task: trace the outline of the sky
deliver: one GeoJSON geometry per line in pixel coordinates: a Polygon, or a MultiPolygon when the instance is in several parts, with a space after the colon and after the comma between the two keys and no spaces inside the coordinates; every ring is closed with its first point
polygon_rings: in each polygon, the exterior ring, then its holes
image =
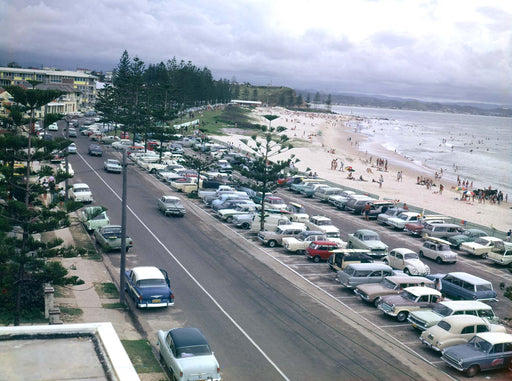
{"type": "Polygon", "coordinates": [[[214,77],[260,85],[286,86],[331,94],[341,93],[372,94],[425,100],[482,102],[512,106],[512,0],[198,0],[0,0],[0,66],[14,61],[22,66],[49,67],[72,70],[79,68],[110,72],[117,64],[124,50],[148,64],[164,62],[174,57],[211,70],[214,77]]]}

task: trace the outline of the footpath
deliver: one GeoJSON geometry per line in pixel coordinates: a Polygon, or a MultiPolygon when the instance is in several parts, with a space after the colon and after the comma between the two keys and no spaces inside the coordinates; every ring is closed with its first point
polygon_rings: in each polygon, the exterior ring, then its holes
{"type": "MultiPolygon", "coordinates": [[[[61,309],[61,320],[65,323],[111,322],[118,336],[122,342],[139,376],[142,381],[154,381],[167,380],[167,376],[162,370],[156,357],[150,354],[151,348],[150,344],[151,338],[147,338],[136,318],[130,310],[119,303],[118,276],[114,275],[119,271],[112,266],[108,258],[100,253],[96,256],[62,258],[61,263],[67,269],[70,276],[74,275],[86,282],[81,285],[60,287],[56,287],[55,300],[55,306],[61,309]]],[[[63,246],[70,246],[81,247],[87,250],[95,250],[93,241],[82,225],[72,215],[70,219],[72,223],[72,227],[52,232],[52,236],[60,238],[64,240],[63,246]]]]}

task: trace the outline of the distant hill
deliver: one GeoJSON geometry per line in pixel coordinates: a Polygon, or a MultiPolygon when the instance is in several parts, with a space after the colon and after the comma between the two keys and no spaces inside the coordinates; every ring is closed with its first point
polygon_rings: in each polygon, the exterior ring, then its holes
{"type": "MultiPolygon", "coordinates": [[[[457,113],[506,117],[512,117],[512,109],[501,107],[497,105],[489,105],[473,103],[454,103],[426,102],[413,99],[405,99],[388,97],[355,95],[331,94],[331,104],[336,104],[350,106],[386,108],[423,111],[457,113]]],[[[297,91],[298,94],[302,94],[305,99],[312,91],[297,91]]],[[[328,96],[321,94],[322,104],[328,96]]]]}

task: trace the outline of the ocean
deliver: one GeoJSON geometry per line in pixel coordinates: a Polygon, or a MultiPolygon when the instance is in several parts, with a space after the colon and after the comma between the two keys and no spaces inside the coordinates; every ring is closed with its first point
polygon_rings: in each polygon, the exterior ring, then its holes
{"type": "MultiPolygon", "coordinates": [[[[455,181],[459,175],[462,180],[473,181],[474,189],[491,187],[502,191],[512,197],[512,118],[402,110],[340,106],[331,106],[332,111],[340,114],[357,116],[362,119],[351,121],[350,126],[367,136],[368,140],[360,145],[360,149],[369,153],[375,153],[374,146],[379,145],[389,152],[395,152],[404,157],[411,168],[428,173],[433,179],[433,174],[443,168],[443,178],[455,181]]],[[[393,164],[392,154],[387,159],[393,164]]]]}

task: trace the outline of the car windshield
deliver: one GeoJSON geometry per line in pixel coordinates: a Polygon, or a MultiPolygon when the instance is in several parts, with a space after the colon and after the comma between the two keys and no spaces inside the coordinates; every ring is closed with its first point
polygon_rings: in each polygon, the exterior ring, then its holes
{"type": "Polygon", "coordinates": [[[351,276],[354,275],[355,271],[355,269],[351,267],[348,267],[344,269],[344,271],[347,275],[351,276]]]}
{"type": "Polygon", "coordinates": [[[137,286],[140,288],[157,287],[161,286],[165,286],[167,285],[165,279],[145,279],[137,281],[137,286]]]}
{"type": "Polygon", "coordinates": [[[90,192],[90,189],[86,187],[82,188],[75,188],[74,192],[77,193],[86,192],[90,192]]]}
{"type": "Polygon", "coordinates": [[[488,283],[490,284],[482,284],[476,285],[476,290],[479,291],[493,291],[492,284],[488,283]]]}
{"type": "Polygon", "coordinates": [[[419,258],[417,254],[415,253],[405,253],[404,255],[404,259],[417,259],[419,258]]]}
{"type": "Polygon", "coordinates": [[[492,344],[482,338],[478,336],[474,336],[468,343],[472,346],[477,350],[486,353],[488,353],[492,346],[492,344]]]}
{"type": "Polygon", "coordinates": [[[181,206],[181,204],[180,200],[167,199],[165,203],[168,205],[175,206],[181,206]]]}
{"type": "Polygon", "coordinates": [[[362,237],[364,241],[375,241],[379,240],[379,236],[376,234],[367,234],[362,237]]]}
{"type": "Polygon", "coordinates": [[[447,322],[442,320],[436,325],[442,329],[449,332],[451,328],[451,325],[447,322]]]}
{"type": "Polygon", "coordinates": [[[446,306],[438,303],[438,304],[435,305],[432,311],[435,313],[439,314],[441,316],[450,316],[453,312],[453,310],[446,306]]]}
{"type": "Polygon", "coordinates": [[[324,226],[332,224],[330,220],[318,220],[316,223],[316,225],[320,226],[324,226]]]}
{"type": "Polygon", "coordinates": [[[476,242],[474,243],[482,245],[484,246],[488,244],[488,241],[484,239],[480,238],[474,241],[476,242]]]}
{"type": "Polygon", "coordinates": [[[406,214],[402,214],[397,217],[402,220],[407,220],[408,216],[406,214]]]}
{"type": "Polygon", "coordinates": [[[397,286],[397,284],[387,279],[384,279],[384,280],[381,284],[385,287],[392,290],[396,288],[397,286]]]}
{"type": "Polygon", "coordinates": [[[408,291],[403,291],[401,294],[402,297],[407,300],[415,302],[417,297],[415,295],[408,291]]]}
{"type": "Polygon", "coordinates": [[[195,345],[197,346],[192,346],[180,347],[176,348],[176,354],[178,358],[190,357],[197,356],[206,355],[210,355],[211,353],[210,347],[207,345],[195,345]]]}

